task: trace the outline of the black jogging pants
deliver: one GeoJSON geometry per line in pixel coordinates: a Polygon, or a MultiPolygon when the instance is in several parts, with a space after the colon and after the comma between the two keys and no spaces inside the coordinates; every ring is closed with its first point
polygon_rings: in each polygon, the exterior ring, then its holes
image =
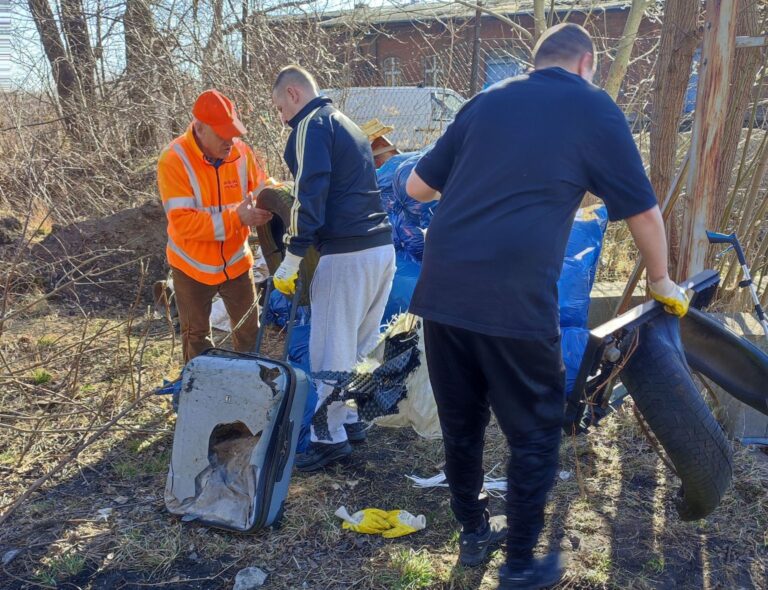
{"type": "Polygon", "coordinates": [[[426,320],[424,324],[425,345],[430,379],[437,404],[446,457],[445,473],[451,492],[451,507],[458,520],[468,531],[483,525],[488,498],[482,492],[484,477],[483,464],[484,435],[492,409],[509,444],[510,454],[507,473],[508,562],[530,561],[544,522],[544,509],[557,467],[559,445],[564,415],[564,370],[559,337],[535,340],[495,337],[426,320]]]}

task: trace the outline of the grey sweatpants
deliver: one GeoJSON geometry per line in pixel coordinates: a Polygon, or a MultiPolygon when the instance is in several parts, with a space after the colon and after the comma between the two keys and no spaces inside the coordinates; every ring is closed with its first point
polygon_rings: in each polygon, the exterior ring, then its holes
{"type": "MultiPolygon", "coordinates": [[[[395,269],[395,252],[393,246],[389,245],[351,253],[325,255],[320,258],[311,286],[311,301],[310,362],[312,371],[349,371],[374,348],[378,341],[383,312],[391,290],[395,269]]],[[[326,443],[338,443],[348,439],[343,425],[358,421],[357,412],[340,402],[333,402],[328,408],[328,429],[331,439],[318,440],[314,426],[311,432],[311,441],[326,443]]],[[[332,392],[332,386],[318,382],[318,408],[332,392]]]]}

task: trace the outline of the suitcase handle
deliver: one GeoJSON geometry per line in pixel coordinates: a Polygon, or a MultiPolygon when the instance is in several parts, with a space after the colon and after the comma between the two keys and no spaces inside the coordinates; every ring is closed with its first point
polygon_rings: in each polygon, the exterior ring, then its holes
{"type": "Polygon", "coordinates": [[[277,468],[278,477],[280,478],[275,481],[278,482],[282,481],[285,473],[285,469],[291,452],[291,447],[294,425],[294,421],[290,420],[285,429],[281,434],[281,439],[279,443],[279,450],[280,454],[279,461],[277,468]]]}
{"type": "MultiPolygon", "coordinates": [[[[287,325],[287,330],[285,344],[281,360],[287,361],[289,350],[290,340],[295,324],[298,305],[302,288],[301,280],[298,277],[295,284],[295,292],[291,299],[291,303],[287,325]]],[[[254,354],[260,354],[260,352],[266,327],[266,318],[270,305],[271,294],[274,289],[273,281],[271,277],[267,279],[264,302],[260,319],[259,328],[254,349],[254,354]]]]}

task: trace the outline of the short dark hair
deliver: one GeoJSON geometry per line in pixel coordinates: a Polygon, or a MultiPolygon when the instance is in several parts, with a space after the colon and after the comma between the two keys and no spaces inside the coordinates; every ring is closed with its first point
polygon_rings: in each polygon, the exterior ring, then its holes
{"type": "Polygon", "coordinates": [[[288,84],[303,85],[317,91],[318,87],[316,80],[308,71],[300,66],[294,64],[285,67],[280,70],[273,85],[273,92],[279,88],[282,88],[288,84]]]}
{"type": "Polygon", "coordinates": [[[533,54],[535,68],[551,65],[568,64],[579,58],[587,52],[595,56],[595,47],[590,35],[584,27],[573,23],[563,23],[552,27],[545,31],[535,46],[533,54]]]}

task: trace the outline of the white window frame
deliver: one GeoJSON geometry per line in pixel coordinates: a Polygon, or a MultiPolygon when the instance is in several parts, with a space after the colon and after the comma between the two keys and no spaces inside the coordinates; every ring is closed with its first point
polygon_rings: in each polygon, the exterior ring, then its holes
{"type": "Polygon", "coordinates": [[[441,65],[438,55],[434,54],[429,56],[424,56],[424,85],[428,87],[437,87],[441,86],[442,82],[441,80],[443,71],[441,65]]]}
{"type": "Polygon", "coordinates": [[[382,63],[382,73],[384,86],[401,86],[401,80],[402,72],[400,68],[400,58],[396,56],[391,56],[384,59],[382,63]]]}

